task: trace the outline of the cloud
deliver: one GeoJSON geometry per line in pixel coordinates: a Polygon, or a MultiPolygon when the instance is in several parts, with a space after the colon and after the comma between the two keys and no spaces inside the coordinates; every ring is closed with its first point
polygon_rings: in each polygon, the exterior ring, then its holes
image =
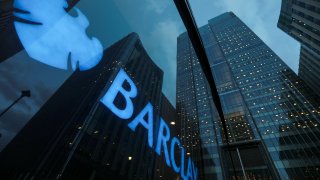
{"type": "Polygon", "coordinates": [[[262,40],[268,44],[271,42],[270,31],[268,31],[268,26],[270,23],[270,16],[265,16],[266,12],[270,14],[271,11],[270,2],[263,5],[262,4],[262,3],[255,0],[248,0],[244,3],[243,1],[237,1],[225,0],[227,1],[223,1],[223,5],[226,10],[231,11],[232,11],[250,27],[262,40]]]}
{"type": "MultiPolygon", "coordinates": [[[[16,134],[17,133],[12,132],[14,131],[9,131],[5,129],[0,128],[1,135],[0,140],[0,153],[6,145],[13,139],[16,134]]],[[[2,127],[2,123],[0,121],[0,127],[2,127]]]]}
{"type": "Polygon", "coordinates": [[[0,139],[0,151],[10,142],[21,128],[23,128],[28,121],[32,116],[35,112],[27,111],[23,111],[20,109],[25,108],[23,104],[21,103],[26,101],[25,99],[20,101],[20,103],[16,106],[11,109],[5,115],[1,117],[0,126],[0,134],[1,132],[2,136],[0,139]]]}
{"type": "Polygon", "coordinates": [[[165,13],[166,7],[167,9],[170,4],[168,2],[168,1],[151,0],[150,0],[145,0],[145,3],[148,10],[156,12],[158,14],[162,14],[164,11],[165,13]]]}
{"type": "Polygon", "coordinates": [[[39,109],[55,91],[64,81],[70,74],[70,72],[56,69],[30,59],[24,50],[20,52],[1,64],[0,69],[0,82],[1,86],[0,93],[0,110],[1,112],[17,99],[21,94],[21,90],[31,90],[31,97],[25,97],[17,103],[7,112],[0,119],[0,133],[3,135],[0,139],[0,151],[4,145],[8,143],[39,109]]]}
{"type": "Polygon", "coordinates": [[[31,117],[31,115],[32,114],[28,113],[15,109],[13,110],[4,116],[7,118],[3,118],[1,122],[0,131],[2,130],[10,132],[15,133],[21,129],[19,128],[21,128],[26,124],[25,117],[31,117]]]}
{"type": "Polygon", "coordinates": [[[179,24],[179,23],[171,19],[166,20],[162,21],[155,24],[149,36],[142,36],[142,40],[145,40],[145,44],[147,48],[157,61],[155,61],[158,66],[164,70],[164,76],[163,91],[166,96],[170,99],[175,107],[176,85],[176,65],[177,39],[178,35],[183,32],[183,28],[179,24]]]}

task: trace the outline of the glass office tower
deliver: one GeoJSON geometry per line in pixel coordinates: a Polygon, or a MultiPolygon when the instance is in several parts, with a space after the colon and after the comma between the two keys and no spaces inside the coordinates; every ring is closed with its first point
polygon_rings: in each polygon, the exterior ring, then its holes
{"type": "MultiPolygon", "coordinates": [[[[177,119],[176,114],[176,110],[174,107],[163,93],[162,93],[161,97],[160,114],[163,119],[167,120],[167,124],[169,125],[171,136],[173,136],[180,137],[179,133],[180,123],[177,119]]],[[[166,161],[164,156],[157,156],[156,159],[156,165],[154,171],[155,171],[155,175],[153,179],[162,179],[169,180],[180,179],[180,174],[175,172],[169,167],[166,165],[166,161]]],[[[181,155],[177,150],[175,153],[175,158],[177,162],[180,159],[181,155]]]]}
{"type": "Polygon", "coordinates": [[[299,76],[320,96],[320,74],[319,76],[320,68],[320,2],[315,0],[282,0],[281,10],[278,25],[279,28],[295,39],[301,43],[300,59],[299,66],[299,76]]]}
{"type": "Polygon", "coordinates": [[[190,151],[201,151],[197,154],[202,154],[202,159],[197,163],[202,163],[204,169],[200,172],[204,178],[216,179],[242,177],[261,179],[291,179],[320,177],[320,153],[319,122],[320,118],[319,99],[293,71],[256,35],[237,17],[230,12],[209,20],[208,24],[200,28],[200,32],[207,54],[222,104],[228,131],[230,145],[226,146],[218,116],[213,105],[205,77],[201,71],[199,63],[186,33],[182,34],[178,37],[178,48],[177,59],[178,63],[177,92],[177,108],[178,118],[181,122],[181,130],[183,141],[190,151]],[[198,133],[201,138],[195,138],[198,133]]]}
{"type": "Polygon", "coordinates": [[[188,154],[192,153],[194,160],[198,167],[202,167],[199,170],[200,177],[210,179],[223,178],[222,173],[219,149],[219,145],[222,143],[222,139],[220,131],[219,121],[217,120],[218,116],[213,109],[214,107],[212,98],[206,85],[206,80],[202,72],[195,53],[186,33],[184,33],[178,37],[177,58],[177,102],[176,106],[177,112],[177,119],[181,122],[180,127],[181,140],[188,154]]]}
{"type": "MultiPolygon", "coordinates": [[[[168,106],[168,101],[163,100],[165,105],[161,107],[162,91],[163,72],[149,57],[142,45],[137,34],[132,33],[104,51],[104,55],[100,63],[90,71],[75,71],[58,90],[45,104],[0,154],[0,177],[4,179],[20,178],[33,179],[139,179],[153,179],[156,175],[156,154],[148,145],[148,133],[142,126],[138,126],[135,132],[128,128],[126,120],[121,120],[99,101],[109,87],[120,68],[124,69],[135,83],[139,92],[138,97],[133,100],[135,106],[134,117],[142,110],[148,101],[154,105],[154,125],[158,124],[160,115],[164,117],[175,117],[166,113],[175,113],[173,108],[168,106]],[[163,110],[166,106],[170,110],[163,110]]],[[[114,103],[121,107],[125,107],[125,99],[121,96],[117,97],[114,103]]],[[[126,83],[124,88],[131,88],[126,83]]]]}

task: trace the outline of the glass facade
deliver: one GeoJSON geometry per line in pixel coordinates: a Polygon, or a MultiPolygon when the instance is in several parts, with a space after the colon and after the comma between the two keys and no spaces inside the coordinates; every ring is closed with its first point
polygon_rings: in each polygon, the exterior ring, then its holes
{"type": "Polygon", "coordinates": [[[320,1],[310,0],[303,1],[301,0],[282,0],[281,10],[278,25],[279,28],[295,39],[301,43],[300,59],[299,70],[299,76],[320,96],[320,78],[319,74],[320,60],[319,62],[320,56],[320,1]]]}
{"type": "Polygon", "coordinates": [[[213,110],[213,102],[206,85],[206,79],[201,71],[199,63],[186,33],[184,33],[178,37],[177,70],[177,117],[181,124],[181,140],[189,154],[192,154],[196,164],[202,165],[202,170],[199,172],[204,179],[204,174],[208,174],[206,178],[213,178],[216,176],[222,177],[221,163],[218,148],[219,148],[218,144],[222,142],[222,136],[214,130],[220,131],[219,126],[214,120],[218,117],[217,113],[213,110]]]}
{"type": "MultiPolygon", "coordinates": [[[[319,132],[319,99],[291,69],[236,16],[230,12],[209,20],[209,24],[200,28],[200,32],[209,60],[223,106],[224,115],[227,122],[231,148],[240,149],[247,147],[247,152],[234,153],[233,161],[240,159],[239,165],[243,171],[237,172],[237,177],[245,175],[249,178],[256,178],[269,179],[277,177],[283,179],[314,178],[319,176],[319,162],[318,158],[319,132]],[[244,161],[253,156],[263,158],[254,166],[246,165],[244,161]],[[252,142],[257,142],[255,148],[250,148],[252,142]]],[[[221,167],[224,167],[221,155],[229,153],[223,153],[220,147],[224,145],[219,125],[219,120],[213,110],[206,109],[210,102],[208,96],[200,97],[207,93],[207,86],[200,70],[199,64],[186,34],[181,34],[178,39],[178,60],[177,103],[181,103],[177,110],[182,122],[182,132],[186,131],[188,135],[195,133],[200,133],[200,143],[205,144],[210,143],[212,151],[207,157],[212,162],[217,162],[210,164],[212,171],[205,171],[204,175],[220,179],[222,175],[221,167]],[[191,125],[187,123],[183,126],[183,121],[198,124],[198,130],[186,129],[191,125]],[[211,133],[210,139],[203,139],[211,133]],[[206,116],[211,117],[206,122],[206,116]],[[205,127],[209,128],[206,132],[205,127]]],[[[225,173],[229,175],[228,169],[223,169],[225,173]]]]}

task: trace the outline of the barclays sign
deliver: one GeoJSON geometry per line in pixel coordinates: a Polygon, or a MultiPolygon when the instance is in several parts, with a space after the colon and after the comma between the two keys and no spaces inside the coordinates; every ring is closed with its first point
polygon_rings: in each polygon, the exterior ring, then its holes
{"type": "Polygon", "coordinates": [[[68,5],[66,0],[14,0],[14,6],[17,10],[14,14],[17,20],[14,23],[18,36],[22,44],[29,56],[38,61],[51,66],[62,69],[67,69],[71,68],[75,71],[78,67],[81,70],[87,70],[97,65],[101,59],[103,54],[103,48],[98,39],[94,38],[90,39],[86,34],[86,30],[89,25],[89,22],[85,16],[79,9],[75,8],[78,15],[77,17],[73,17],[66,12],[68,5]]]}
{"type": "MultiPolygon", "coordinates": [[[[66,0],[14,0],[14,6],[17,10],[14,14],[17,20],[14,24],[19,38],[28,55],[34,59],[45,64],[61,69],[71,69],[76,70],[77,68],[81,71],[90,69],[97,65],[103,56],[103,47],[97,38],[89,38],[85,32],[90,23],[85,16],[79,9],[75,8],[78,15],[77,17],[73,17],[64,10],[68,7],[66,0]]],[[[136,130],[137,126],[143,126],[148,133],[148,146],[152,149],[160,156],[163,151],[167,166],[172,168],[175,172],[180,174],[181,178],[185,180],[191,179],[196,180],[198,176],[198,171],[192,159],[189,157],[185,163],[186,155],[185,150],[177,137],[171,137],[170,129],[165,120],[161,118],[160,120],[159,129],[154,129],[154,115],[153,106],[149,101],[137,116],[133,118],[134,106],[132,99],[137,98],[138,92],[137,88],[132,80],[124,70],[120,69],[112,84],[100,101],[118,117],[122,121],[129,120],[128,126],[132,131],[136,130]],[[126,100],[126,104],[125,108],[120,108],[114,103],[115,99],[119,94],[126,100]],[[180,162],[176,162],[175,155],[178,150],[180,154],[180,162]],[[128,82],[130,86],[130,91],[122,87],[125,82],[128,82]],[[156,141],[154,143],[154,134],[157,134],[156,141]]]]}
{"type": "Polygon", "coordinates": [[[198,176],[198,171],[194,163],[190,157],[188,159],[187,166],[184,162],[186,158],[185,151],[177,137],[171,137],[170,129],[165,120],[161,118],[160,121],[159,129],[155,130],[152,128],[154,127],[153,106],[149,101],[136,117],[132,117],[134,110],[134,105],[132,101],[138,94],[137,88],[132,80],[124,70],[121,68],[116,77],[104,96],[99,100],[117,116],[119,117],[119,120],[130,120],[128,127],[133,131],[135,131],[138,125],[143,126],[147,130],[148,134],[148,145],[160,156],[163,149],[164,156],[168,167],[172,167],[175,172],[180,174],[181,178],[185,180],[191,179],[196,180],[198,176]],[[124,98],[126,102],[126,106],[123,108],[118,107],[114,102],[118,95],[120,95],[124,98]],[[175,157],[176,151],[180,151],[181,162],[176,162],[175,157]],[[126,90],[123,86],[126,81],[130,86],[130,90],[126,90]],[[154,134],[158,134],[157,142],[153,142],[154,138],[154,134]],[[186,166],[187,171],[186,173],[185,170],[186,166]]]}

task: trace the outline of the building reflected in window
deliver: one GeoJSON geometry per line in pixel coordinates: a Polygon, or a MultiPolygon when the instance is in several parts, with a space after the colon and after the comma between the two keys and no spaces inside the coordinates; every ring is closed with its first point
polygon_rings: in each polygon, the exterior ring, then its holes
{"type": "MultiPolygon", "coordinates": [[[[9,179],[15,177],[25,178],[52,179],[58,178],[69,179],[76,177],[87,179],[151,179],[160,174],[155,169],[161,169],[165,164],[155,166],[157,162],[161,163],[162,156],[158,157],[153,150],[148,147],[148,132],[142,127],[138,126],[135,132],[129,129],[125,120],[120,120],[100,102],[100,99],[112,82],[120,68],[123,68],[134,81],[140,93],[134,100],[135,107],[134,116],[150,101],[154,106],[154,124],[158,124],[160,116],[168,117],[168,121],[175,121],[175,110],[161,92],[163,77],[163,71],[155,65],[144,49],[137,34],[132,33],[105,50],[103,60],[93,69],[81,72],[77,70],[65,82],[0,154],[0,177],[9,179]]],[[[165,177],[170,175],[177,176],[171,169],[165,168],[161,175],[165,177]]],[[[125,100],[119,96],[114,103],[125,107],[125,100]]]]}

